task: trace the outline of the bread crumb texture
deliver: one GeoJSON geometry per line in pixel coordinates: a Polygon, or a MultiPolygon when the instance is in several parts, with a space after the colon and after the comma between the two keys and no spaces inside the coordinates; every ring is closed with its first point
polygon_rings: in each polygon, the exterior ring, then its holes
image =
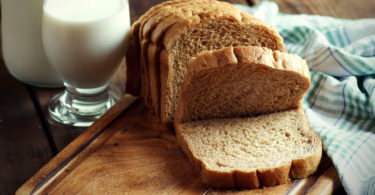
{"type": "Polygon", "coordinates": [[[204,51],[210,51],[232,46],[249,46],[249,45],[269,48],[273,50],[284,50],[283,46],[280,46],[280,38],[276,31],[267,27],[265,24],[261,25],[256,24],[255,20],[251,22],[249,21],[245,23],[235,20],[233,18],[224,16],[222,17],[207,16],[206,18],[201,18],[199,23],[193,27],[189,28],[183,33],[171,42],[166,48],[168,52],[168,63],[171,67],[169,74],[169,82],[168,86],[169,94],[166,101],[167,107],[167,121],[173,121],[177,105],[177,101],[180,94],[181,87],[187,70],[187,65],[190,59],[197,56],[204,51]]]}

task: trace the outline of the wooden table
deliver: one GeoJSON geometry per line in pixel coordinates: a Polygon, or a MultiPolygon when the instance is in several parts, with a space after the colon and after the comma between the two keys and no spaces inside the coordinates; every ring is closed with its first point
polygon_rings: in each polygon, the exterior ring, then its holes
{"type": "MultiPolygon", "coordinates": [[[[57,124],[50,120],[46,109],[49,100],[56,94],[62,91],[62,89],[47,89],[32,87],[21,83],[9,75],[2,60],[0,62],[0,112],[0,194],[12,194],[29,178],[76,137],[86,129],[82,128],[75,128],[57,124]]],[[[318,14],[354,19],[356,18],[375,17],[375,2],[372,0],[317,0],[313,1],[307,0],[275,0],[279,5],[281,12],[288,13],[295,13],[318,14]]],[[[134,21],[149,8],[154,5],[164,0],[130,0],[131,18],[134,21]]],[[[257,3],[259,1],[243,0],[229,0],[229,2],[250,5],[257,3]]]]}

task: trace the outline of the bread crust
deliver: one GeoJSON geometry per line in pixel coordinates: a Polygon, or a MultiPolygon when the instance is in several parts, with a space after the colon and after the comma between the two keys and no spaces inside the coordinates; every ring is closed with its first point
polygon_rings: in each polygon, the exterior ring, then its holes
{"type": "MultiPolygon", "coordinates": [[[[307,86],[306,87],[305,94],[310,86],[310,74],[305,60],[294,54],[282,53],[278,51],[273,51],[267,48],[254,46],[239,46],[235,47],[227,47],[222,49],[211,51],[202,52],[199,56],[191,59],[187,66],[187,71],[185,75],[180,97],[179,98],[176,112],[174,122],[175,125],[186,121],[186,94],[194,74],[201,71],[222,66],[235,66],[241,64],[247,65],[252,64],[256,64],[265,68],[292,72],[302,79],[304,79],[307,86]]],[[[303,97],[302,95],[300,100],[301,102],[303,97]]]]}
{"type": "Polygon", "coordinates": [[[163,49],[160,54],[160,86],[161,84],[160,92],[161,96],[160,101],[160,118],[161,122],[168,125],[167,118],[167,104],[168,106],[167,98],[162,98],[168,96],[166,86],[169,81],[168,73],[170,70],[169,63],[162,63],[168,61],[168,52],[164,49],[163,49]]]}
{"type": "Polygon", "coordinates": [[[166,1],[156,5],[150,9],[137,20],[133,23],[130,34],[130,39],[128,48],[126,54],[126,62],[127,66],[126,71],[127,77],[126,88],[126,92],[131,94],[135,96],[141,96],[146,105],[151,100],[146,100],[147,94],[149,94],[147,89],[144,88],[147,87],[148,83],[145,83],[149,80],[144,73],[149,72],[142,66],[141,61],[141,45],[140,41],[142,41],[142,37],[138,35],[142,34],[142,29],[144,20],[147,20],[158,12],[159,9],[173,6],[175,4],[186,2],[191,0],[174,0],[172,1],[166,1]]]}
{"type": "MultiPolygon", "coordinates": [[[[263,29],[262,33],[263,32],[267,32],[270,39],[273,39],[276,44],[276,48],[270,48],[282,51],[285,51],[282,39],[278,34],[275,29],[261,21],[245,13],[240,10],[228,10],[226,11],[220,11],[198,15],[195,15],[186,19],[180,21],[176,23],[171,27],[168,30],[164,35],[163,44],[165,50],[172,53],[169,48],[187,29],[192,28],[197,25],[206,20],[211,20],[215,19],[222,20],[227,20],[232,21],[240,25],[252,25],[256,29],[263,29]]],[[[166,113],[161,113],[162,121],[170,122],[173,118],[174,113],[172,113],[170,100],[172,93],[177,93],[171,91],[171,86],[167,83],[161,82],[161,88],[162,94],[166,94],[166,96],[162,95],[161,98],[161,112],[168,112],[166,113]],[[163,118],[164,115],[168,118],[163,118]]],[[[171,65],[167,65],[170,63],[167,57],[168,61],[160,60],[160,66],[167,66],[172,67],[171,65]]],[[[163,69],[168,71],[167,73],[163,73],[163,75],[171,76],[171,69],[163,69]]]]}
{"type": "Polygon", "coordinates": [[[142,87],[143,77],[141,71],[140,57],[140,53],[139,32],[142,21],[146,18],[152,13],[156,10],[172,2],[168,1],[157,5],[151,8],[137,20],[133,23],[130,31],[129,44],[126,54],[126,62],[127,66],[126,71],[127,76],[126,87],[126,92],[131,94],[135,96],[139,96],[143,97],[143,91],[142,87]]]}
{"type": "MultiPolygon", "coordinates": [[[[310,135],[314,137],[314,139],[319,141],[318,143],[318,147],[317,152],[305,158],[297,159],[293,159],[290,172],[289,173],[289,177],[292,178],[301,178],[306,177],[311,174],[317,171],[319,165],[322,157],[322,144],[320,139],[317,134],[310,130],[310,131],[307,132],[311,134],[310,135]]],[[[305,121],[305,123],[308,127],[308,121],[307,123],[306,117],[304,117],[305,121]]]]}
{"type": "MultiPolygon", "coordinates": [[[[206,1],[204,0],[169,0],[158,4],[148,10],[140,19],[140,28],[138,36],[139,36],[139,39],[143,39],[145,37],[149,37],[148,35],[152,32],[153,26],[159,23],[160,18],[158,15],[162,12],[164,12],[168,14],[170,13],[169,11],[165,12],[167,10],[173,10],[177,7],[183,6],[184,4],[199,1],[206,1]]],[[[164,17],[166,16],[165,14],[164,17]]]]}
{"type": "MultiPolygon", "coordinates": [[[[186,11],[182,11],[186,8],[193,5],[194,6],[198,6],[207,4],[211,2],[218,2],[215,0],[175,0],[167,6],[160,7],[159,9],[155,10],[155,12],[142,22],[141,27],[141,29],[139,37],[143,39],[144,38],[149,38],[152,32],[156,25],[157,25],[161,22],[166,18],[172,15],[175,15],[186,11]]],[[[178,19],[177,17],[174,19],[178,19]]]]}
{"type": "MultiPolygon", "coordinates": [[[[159,9],[160,14],[155,15],[154,18],[159,18],[157,20],[158,24],[149,24],[149,26],[154,25],[151,35],[146,31],[150,31],[152,28],[147,28],[146,29],[147,25],[144,26],[144,39],[150,39],[151,41],[148,46],[147,55],[147,61],[149,73],[149,77],[151,96],[153,108],[157,117],[160,118],[160,103],[161,92],[160,65],[159,60],[162,47],[162,43],[161,42],[165,32],[174,24],[180,20],[184,18],[204,12],[207,12],[213,9],[224,9],[223,4],[215,0],[195,0],[188,3],[181,3],[177,5],[182,6],[175,9],[170,13],[165,9],[159,9]],[[169,17],[163,17],[161,16],[168,16],[169,17]]],[[[225,4],[225,9],[234,9],[225,4]]],[[[147,23],[151,23],[152,19],[151,17],[147,23]]]]}
{"type": "Polygon", "coordinates": [[[208,6],[209,3],[215,3],[221,5],[215,0],[178,0],[170,3],[166,6],[160,7],[157,9],[153,9],[153,12],[148,14],[141,22],[139,33],[139,39],[142,43],[141,48],[141,64],[142,68],[147,75],[145,77],[147,78],[144,86],[144,90],[146,97],[147,107],[152,109],[153,113],[157,116],[161,116],[160,115],[160,79],[155,80],[160,74],[159,64],[158,61],[160,53],[161,39],[165,31],[172,25],[180,19],[190,16],[192,11],[202,7],[208,6]],[[148,48],[152,42],[158,46],[156,49],[154,46],[148,48]],[[149,50],[158,51],[152,54],[147,53],[149,50]],[[158,76],[151,75],[156,73],[158,76]]]}
{"type": "MultiPolygon", "coordinates": [[[[194,74],[204,70],[224,66],[237,66],[241,64],[249,65],[250,64],[258,64],[270,69],[275,69],[294,72],[302,78],[306,79],[306,83],[310,84],[310,76],[306,62],[296,55],[283,53],[265,48],[253,46],[240,46],[236,47],[228,47],[213,51],[204,52],[189,62],[181,94],[179,98],[177,110],[174,122],[176,133],[177,141],[196,169],[200,172],[202,181],[206,184],[214,187],[237,188],[258,188],[262,186],[272,186],[286,183],[291,178],[300,178],[308,176],[316,171],[320,162],[322,155],[322,148],[320,139],[314,132],[309,129],[309,126],[302,108],[301,102],[297,105],[300,118],[306,130],[307,136],[312,137],[315,142],[315,150],[309,155],[302,158],[291,159],[279,166],[268,169],[262,169],[249,171],[233,170],[225,172],[211,169],[198,157],[194,155],[187,141],[183,136],[183,130],[180,124],[184,122],[183,116],[185,111],[186,103],[185,99],[188,87],[194,74]]],[[[168,56],[165,50],[164,55],[168,56]]]]}
{"type": "MultiPolygon", "coordinates": [[[[155,116],[160,120],[160,67],[159,63],[160,53],[161,47],[158,45],[161,45],[161,40],[166,30],[172,25],[180,18],[184,17],[184,13],[179,11],[181,8],[185,8],[190,5],[190,1],[186,1],[186,2],[173,5],[173,10],[165,9],[159,9],[159,13],[155,15],[147,21],[143,29],[143,38],[146,42],[143,46],[142,51],[147,53],[141,55],[147,57],[144,60],[145,64],[148,70],[149,85],[146,90],[149,91],[152,108],[155,116]],[[181,14],[175,14],[179,12],[181,14]]],[[[197,2],[201,2],[203,5],[202,1],[195,0],[197,2]]]]}

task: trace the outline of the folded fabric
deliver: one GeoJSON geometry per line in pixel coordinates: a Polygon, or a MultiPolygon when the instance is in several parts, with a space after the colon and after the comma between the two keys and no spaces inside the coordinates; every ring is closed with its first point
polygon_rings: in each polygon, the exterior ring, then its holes
{"type": "Polygon", "coordinates": [[[375,194],[375,19],[348,20],[316,15],[291,15],[279,13],[277,4],[269,1],[263,1],[252,7],[237,5],[244,10],[276,27],[280,34],[284,39],[285,45],[288,52],[297,54],[305,59],[310,68],[312,85],[304,99],[303,104],[311,129],[317,132],[322,141],[324,149],[333,162],[338,172],[344,188],[348,194],[375,194]]]}

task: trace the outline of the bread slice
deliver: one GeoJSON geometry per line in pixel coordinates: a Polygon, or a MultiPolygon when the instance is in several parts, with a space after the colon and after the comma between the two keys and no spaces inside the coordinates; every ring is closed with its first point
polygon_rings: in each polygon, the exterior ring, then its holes
{"type": "Polygon", "coordinates": [[[191,58],[196,56],[203,51],[208,51],[218,49],[229,46],[247,45],[251,45],[267,47],[274,50],[284,51],[283,41],[277,32],[269,25],[238,9],[237,11],[230,10],[226,11],[217,11],[196,15],[182,19],[169,28],[164,37],[163,42],[164,49],[160,53],[161,101],[161,121],[165,123],[169,123],[173,121],[174,116],[180,91],[186,70],[186,65],[191,58]]]}
{"type": "Polygon", "coordinates": [[[128,49],[126,55],[127,68],[126,71],[127,77],[126,88],[126,92],[136,96],[140,95],[144,101],[145,96],[143,91],[145,90],[143,86],[145,85],[144,73],[140,73],[145,71],[143,66],[141,71],[140,56],[140,51],[141,47],[139,42],[142,38],[140,40],[139,34],[141,33],[140,29],[144,20],[147,20],[158,12],[157,11],[161,8],[165,8],[173,6],[174,4],[178,4],[182,2],[191,1],[189,0],[174,0],[172,1],[166,1],[156,5],[150,9],[137,20],[133,23],[130,32],[130,39],[128,49]]]}
{"type": "Polygon", "coordinates": [[[159,13],[161,9],[164,9],[173,10],[176,5],[188,2],[188,0],[173,0],[175,1],[170,1],[164,2],[153,7],[148,10],[139,20],[139,22],[136,22],[135,26],[138,30],[138,41],[140,45],[139,50],[139,63],[142,81],[141,82],[142,85],[141,94],[142,99],[146,107],[150,110],[155,114],[156,114],[156,112],[154,108],[153,110],[153,105],[151,93],[150,88],[149,68],[147,58],[147,49],[149,44],[148,40],[143,38],[143,27],[146,22],[151,18],[159,13]]]}
{"type": "Polygon", "coordinates": [[[239,117],[251,116],[296,108],[300,107],[300,102],[310,86],[310,76],[308,67],[305,61],[296,55],[284,53],[257,46],[239,46],[237,47],[230,47],[208,52],[204,52],[197,57],[192,59],[189,63],[183,87],[183,94],[180,98],[175,120],[184,122],[191,120],[198,120],[212,118],[239,117]]]}
{"type": "MultiPolygon", "coordinates": [[[[216,4],[223,5],[214,0],[175,0],[168,3],[163,3],[162,2],[163,6],[158,5],[150,9],[145,15],[140,22],[139,32],[140,52],[140,60],[141,72],[145,74],[143,77],[144,78],[142,94],[146,107],[153,111],[154,115],[159,115],[159,104],[158,100],[155,95],[152,95],[151,91],[152,87],[150,86],[155,83],[150,80],[150,76],[153,72],[152,71],[149,64],[153,64],[155,61],[149,61],[147,57],[147,52],[151,37],[150,36],[156,26],[154,36],[156,33],[159,38],[165,30],[164,28],[167,28],[174,23],[180,18],[186,17],[186,12],[191,12],[191,10],[199,10],[202,6],[206,9],[212,7],[212,4],[216,4]],[[163,25],[158,25],[160,21],[164,20],[166,18],[169,22],[173,22],[167,26],[163,25]]],[[[162,24],[166,24],[164,21],[162,24]]],[[[233,5],[229,4],[233,7],[233,5]]],[[[213,6],[216,8],[217,6],[213,6]]]]}
{"type": "MultiPolygon", "coordinates": [[[[152,105],[152,109],[155,115],[159,118],[160,112],[160,95],[157,95],[158,93],[155,88],[156,85],[160,85],[158,81],[151,79],[156,78],[149,75],[160,74],[159,68],[155,70],[155,65],[158,60],[159,55],[149,58],[150,55],[148,51],[154,48],[149,48],[149,46],[152,41],[160,48],[161,42],[160,40],[166,30],[167,29],[181,18],[191,16],[192,12],[199,12],[204,9],[216,9],[220,6],[211,6],[214,4],[223,5],[214,0],[180,0],[178,1],[174,1],[175,3],[168,6],[160,7],[152,16],[147,19],[143,20],[141,27],[140,26],[139,38],[141,42],[141,66],[145,68],[146,78],[145,95],[150,98],[146,98],[148,105],[152,105]]],[[[234,7],[233,5],[229,4],[230,5],[234,7]]]]}
{"type": "MultiPolygon", "coordinates": [[[[236,13],[239,9],[231,4],[214,0],[193,0],[188,3],[182,3],[178,5],[181,7],[177,7],[171,11],[167,9],[160,9],[160,13],[152,18],[159,18],[158,23],[152,27],[154,27],[151,33],[147,33],[150,29],[144,29],[144,39],[150,39],[150,44],[148,45],[147,56],[147,62],[149,73],[150,88],[152,100],[153,108],[155,112],[157,117],[160,118],[160,67],[159,60],[160,52],[162,48],[162,39],[166,30],[174,24],[184,18],[189,17],[200,14],[215,11],[227,11],[231,9],[236,13]]],[[[152,22],[152,19],[148,20],[152,22]]]]}
{"type": "Polygon", "coordinates": [[[255,188],[286,183],[289,178],[297,178],[304,177],[316,171],[320,161],[322,153],[321,140],[310,130],[301,105],[301,99],[310,86],[309,73],[306,62],[296,55],[283,53],[265,48],[253,46],[241,46],[239,47],[229,47],[214,51],[201,53],[198,57],[192,59],[188,65],[186,74],[178,104],[174,125],[178,142],[193,164],[200,173],[202,181],[206,184],[217,187],[234,187],[255,188]]]}
{"type": "Polygon", "coordinates": [[[213,119],[181,123],[175,126],[176,131],[177,141],[188,156],[191,162],[200,173],[202,182],[210,186],[231,188],[235,187],[248,188],[257,188],[261,186],[272,186],[286,183],[289,178],[298,178],[305,177],[316,171],[320,161],[322,153],[321,140],[309,129],[302,109],[291,110],[262,115],[257,117],[241,118],[213,119]]]}

